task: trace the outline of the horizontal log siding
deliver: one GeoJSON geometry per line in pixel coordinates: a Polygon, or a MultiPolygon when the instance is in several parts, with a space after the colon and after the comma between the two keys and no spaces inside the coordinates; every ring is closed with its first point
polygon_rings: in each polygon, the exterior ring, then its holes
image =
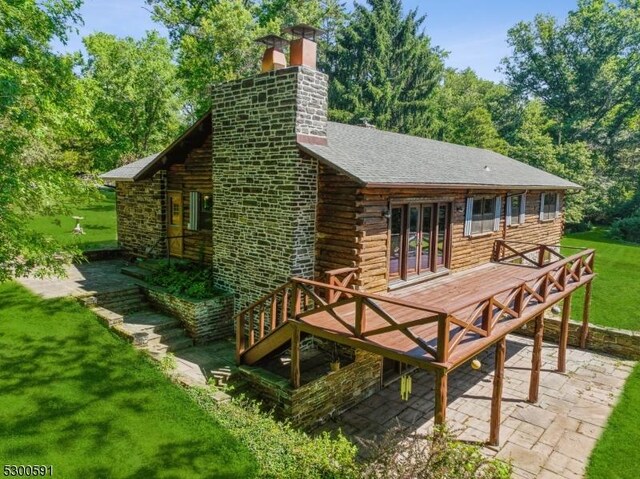
{"type": "Polygon", "coordinates": [[[330,169],[320,164],[319,173],[319,191],[317,207],[316,240],[316,275],[319,279],[323,279],[325,271],[338,268],[355,266],[358,258],[358,246],[356,230],[356,195],[358,186],[353,180],[330,169]]]}
{"type": "Polygon", "coordinates": [[[506,240],[529,242],[554,245],[559,243],[564,231],[564,197],[561,192],[561,216],[549,222],[540,222],[539,217],[540,210],[541,192],[528,192],[526,200],[526,222],[517,226],[508,226],[506,233],[506,240]]]}
{"type": "MultiPolygon", "coordinates": [[[[488,191],[419,189],[384,189],[362,188],[354,191],[352,186],[341,191],[340,200],[351,190],[355,207],[355,220],[352,226],[344,220],[351,217],[333,219],[334,223],[329,223],[329,217],[325,218],[322,241],[328,244],[335,241],[340,244],[340,253],[331,257],[332,251],[327,248],[321,255],[319,246],[319,264],[334,267],[355,265],[360,268],[357,284],[360,288],[372,292],[386,291],[388,280],[388,219],[383,215],[392,200],[414,199],[421,202],[452,202],[452,239],[451,270],[458,271],[490,262],[495,240],[505,237],[511,240],[550,244],[558,244],[563,230],[563,215],[550,222],[539,222],[540,192],[529,192],[527,196],[525,224],[515,227],[509,227],[505,234],[506,191],[488,191]],[[475,237],[464,237],[465,202],[468,195],[498,195],[502,195],[501,221],[499,231],[475,237]],[[334,235],[325,236],[331,232],[329,227],[334,228],[334,235]]],[[[332,202],[331,196],[336,192],[336,186],[330,189],[321,184],[321,196],[325,202],[332,202]]],[[[334,185],[341,184],[346,185],[349,180],[344,177],[338,183],[325,171],[325,177],[332,180],[334,185]]],[[[350,213],[349,201],[341,206],[350,213]]]]}
{"type": "Polygon", "coordinates": [[[183,202],[183,229],[185,237],[183,241],[183,257],[190,260],[211,262],[212,256],[212,234],[211,230],[191,231],[187,229],[189,221],[190,192],[196,191],[202,194],[212,194],[213,187],[212,176],[212,160],[211,137],[210,135],[201,146],[190,151],[183,163],[175,163],[169,166],[167,176],[167,189],[171,191],[181,191],[183,202]]]}

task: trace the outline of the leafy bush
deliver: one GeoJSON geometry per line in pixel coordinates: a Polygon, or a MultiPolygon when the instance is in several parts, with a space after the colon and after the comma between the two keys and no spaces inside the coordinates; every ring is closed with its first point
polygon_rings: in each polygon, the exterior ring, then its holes
{"type": "Polygon", "coordinates": [[[214,287],[214,277],[212,269],[203,267],[201,265],[190,263],[177,263],[165,263],[160,266],[148,280],[151,284],[162,287],[172,294],[197,299],[205,299],[217,296],[221,292],[214,287]]]}
{"type": "Polygon", "coordinates": [[[399,479],[410,478],[433,479],[449,478],[464,479],[506,479],[511,477],[511,467],[508,463],[486,457],[482,454],[480,446],[456,441],[452,433],[445,428],[438,428],[426,435],[398,426],[387,433],[380,440],[362,441],[368,446],[371,458],[363,466],[362,477],[373,479],[399,479]]]}
{"type": "Polygon", "coordinates": [[[631,242],[640,243],[640,215],[636,215],[630,217],[621,219],[614,222],[611,227],[609,233],[613,238],[631,242]]]}
{"type": "Polygon", "coordinates": [[[578,223],[566,223],[565,228],[566,233],[580,233],[589,231],[593,229],[593,224],[590,222],[582,222],[578,223]]]}
{"type": "Polygon", "coordinates": [[[287,423],[281,423],[271,416],[260,411],[259,404],[242,398],[234,398],[231,402],[219,404],[212,399],[206,389],[193,388],[188,390],[197,403],[208,412],[235,437],[250,450],[259,465],[257,477],[272,479],[353,479],[360,477],[358,465],[355,460],[357,449],[350,441],[340,434],[335,437],[326,432],[317,437],[312,437],[305,433],[294,428],[287,423]]]}

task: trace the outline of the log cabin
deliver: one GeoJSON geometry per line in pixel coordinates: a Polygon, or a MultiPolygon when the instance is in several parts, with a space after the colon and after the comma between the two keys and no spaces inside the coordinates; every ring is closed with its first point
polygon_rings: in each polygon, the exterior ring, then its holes
{"type": "MultiPolygon", "coordinates": [[[[328,77],[316,69],[316,29],[303,25],[288,29],[292,42],[271,35],[260,40],[267,45],[261,74],[212,87],[212,109],[162,152],[108,172],[102,178],[116,183],[119,245],[132,256],[168,256],[203,262],[213,267],[218,287],[234,293],[237,360],[260,393],[295,424],[308,425],[354,404],[385,384],[387,371],[406,371],[408,367],[432,370],[435,380],[435,421],[446,421],[447,375],[489,347],[496,347],[496,372],[503,371],[506,336],[532,320],[536,328],[529,400],[536,401],[544,311],[562,300],[564,306],[558,370],[564,370],[571,293],[580,286],[588,288],[582,336],[586,341],[594,252],[586,249],[567,254],[558,247],[563,231],[565,197],[580,186],[492,151],[352,125],[328,121],[328,77]],[[349,356],[348,365],[337,371],[305,376],[305,345],[314,337],[349,356]],[[248,370],[285,364],[290,389],[275,393],[264,379],[248,370]],[[286,65],[283,46],[290,48],[290,66],[286,65]]],[[[490,443],[499,441],[500,405],[503,373],[494,375],[490,443]]]]}

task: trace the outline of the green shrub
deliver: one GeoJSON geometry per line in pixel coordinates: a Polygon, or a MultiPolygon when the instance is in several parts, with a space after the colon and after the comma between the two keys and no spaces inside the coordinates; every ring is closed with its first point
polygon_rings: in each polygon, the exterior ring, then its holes
{"type": "Polygon", "coordinates": [[[409,478],[432,479],[450,478],[463,479],[507,479],[511,477],[511,465],[502,461],[484,456],[479,445],[469,444],[456,441],[453,434],[447,428],[437,428],[427,435],[399,426],[392,429],[380,439],[363,441],[370,451],[370,459],[363,465],[362,477],[373,479],[394,479],[409,478]]]}
{"type": "Polygon", "coordinates": [[[326,432],[317,437],[312,437],[305,433],[277,420],[260,410],[259,404],[242,398],[234,398],[231,402],[220,404],[215,402],[205,389],[191,388],[189,392],[198,404],[209,413],[242,444],[246,446],[255,458],[259,466],[257,477],[271,479],[354,479],[360,476],[356,459],[357,447],[341,434],[334,437],[326,432]]]}
{"type": "Polygon", "coordinates": [[[172,294],[179,296],[183,296],[194,299],[205,299],[217,296],[221,293],[214,286],[214,277],[212,269],[193,263],[167,263],[161,265],[148,280],[151,284],[162,287],[172,294]]]}
{"type": "Polygon", "coordinates": [[[609,233],[613,238],[630,242],[640,243],[640,215],[636,215],[618,220],[613,223],[610,229],[609,233]]]}
{"type": "Polygon", "coordinates": [[[567,234],[580,233],[589,231],[593,229],[593,224],[590,222],[582,222],[578,223],[567,223],[565,226],[565,231],[567,234]]]}

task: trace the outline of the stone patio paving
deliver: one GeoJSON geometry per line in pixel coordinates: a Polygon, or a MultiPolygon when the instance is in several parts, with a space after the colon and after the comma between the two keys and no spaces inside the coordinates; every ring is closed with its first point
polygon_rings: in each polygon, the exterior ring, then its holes
{"type": "Polygon", "coordinates": [[[95,292],[107,292],[130,288],[139,282],[135,279],[120,273],[121,268],[128,264],[125,260],[118,259],[84,263],[71,265],[66,268],[67,278],[21,278],[17,281],[33,292],[45,298],[55,298],[69,296],[79,296],[95,292]]]}
{"type": "MultiPolygon", "coordinates": [[[[502,418],[499,448],[483,447],[487,455],[513,461],[515,478],[556,478],[568,479],[582,477],[589,455],[599,436],[629,374],[635,363],[582,350],[568,348],[567,374],[556,373],[557,345],[544,343],[539,402],[535,405],[527,402],[533,341],[528,338],[510,335],[508,339],[502,407],[502,418]]],[[[393,383],[353,408],[321,426],[321,430],[341,430],[351,438],[375,439],[399,423],[419,432],[429,431],[433,426],[434,400],[432,375],[424,370],[413,373],[413,393],[407,402],[400,400],[399,382],[393,383]]],[[[482,371],[474,371],[466,365],[451,373],[449,380],[449,405],[447,413],[448,424],[464,440],[485,442],[488,438],[494,361],[493,347],[478,357],[482,363],[482,371]]]]}

